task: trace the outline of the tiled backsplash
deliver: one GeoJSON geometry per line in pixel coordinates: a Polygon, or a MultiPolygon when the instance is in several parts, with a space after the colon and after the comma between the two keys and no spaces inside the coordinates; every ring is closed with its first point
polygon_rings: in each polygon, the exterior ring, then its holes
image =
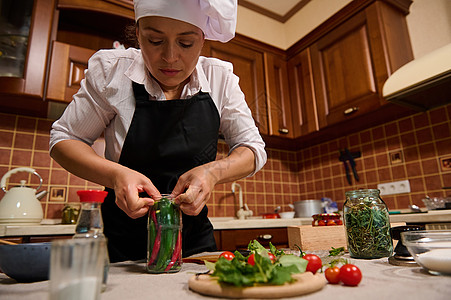
{"type": "MultiPolygon", "coordinates": [[[[237,181],[243,188],[244,201],[255,215],[273,211],[279,204],[284,211],[289,209],[288,204],[296,201],[328,197],[338,202],[340,209],[345,201],[345,191],[363,188],[376,188],[378,183],[409,179],[412,193],[382,197],[391,209],[407,208],[410,203],[424,206],[421,199],[427,196],[446,196],[446,191],[442,187],[451,185],[451,166],[446,163],[451,161],[451,104],[424,113],[420,113],[355,133],[298,151],[288,151],[268,148],[268,161],[264,168],[253,177],[237,181]],[[343,163],[338,160],[339,150],[347,148],[352,152],[361,151],[361,157],[356,159],[356,167],[361,181],[349,185],[346,179],[343,163]]],[[[68,173],[49,157],[48,152],[49,132],[52,121],[44,119],[5,114],[0,114],[0,175],[2,176],[10,169],[24,166],[34,168],[42,177],[44,183],[42,189],[52,191],[41,200],[45,213],[45,218],[61,219],[61,212],[66,202],[78,202],[76,191],[82,189],[102,189],[99,185],[86,181],[68,173]]],[[[231,183],[218,185],[215,189],[209,204],[210,217],[234,216],[238,203],[231,191],[231,183]]],[[[17,185],[20,179],[26,179],[33,187],[37,187],[38,180],[33,175],[26,173],[17,173],[10,177],[9,186],[17,185]]],[[[218,157],[226,156],[229,148],[220,141],[218,157]]],[[[0,199],[5,194],[1,190],[0,199]]]]}

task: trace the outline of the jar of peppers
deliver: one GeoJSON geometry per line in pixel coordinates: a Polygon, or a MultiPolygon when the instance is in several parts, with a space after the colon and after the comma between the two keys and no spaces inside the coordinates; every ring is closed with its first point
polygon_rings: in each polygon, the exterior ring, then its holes
{"type": "Polygon", "coordinates": [[[161,199],[155,201],[154,205],[149,209],[148,224],[148,245],[146,269],[148,273],[172,273],[177,272],[181,269],[182,261],[182,225],[180,208],[169,195],[162,195],[161,199]]]}

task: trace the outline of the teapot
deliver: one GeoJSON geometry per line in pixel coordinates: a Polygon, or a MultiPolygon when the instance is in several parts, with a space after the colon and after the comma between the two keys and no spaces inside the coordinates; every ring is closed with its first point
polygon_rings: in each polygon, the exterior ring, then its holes
{"type": "Polygon", "coordinates": [[[10,223],[11,224],[25,224],[29,225],[34,224],[40,224],[43,218],[43,209],[41,204],[39,201],[48,191],[42,191],[36,194],[36,191],[40,189],[42,185],[42,178],[34,169],[26,167],[19,167],[21,168],[16,168],[9,171],[4,175],[0,181],[0,185],[5,194],[0,203],[0,224],[10,223]],[[40,181],[38,188],[34,189],[26,186],[26,180],[20,180],[20,186],[13,187],[6,191],[6,181],[11,175],[19,172],[27,172],[37,176],[40,181]]]}

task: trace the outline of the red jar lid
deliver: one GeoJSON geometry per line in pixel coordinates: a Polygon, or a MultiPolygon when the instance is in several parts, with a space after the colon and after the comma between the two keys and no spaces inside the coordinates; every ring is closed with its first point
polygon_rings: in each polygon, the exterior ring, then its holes
{"type": "Polygon", "coordinates": [[[106,196],[107,196],[108,192],[100,190],[80,190],[76,192],[80,198],[80,202],[96,202],[103,203],[106,196]]]}

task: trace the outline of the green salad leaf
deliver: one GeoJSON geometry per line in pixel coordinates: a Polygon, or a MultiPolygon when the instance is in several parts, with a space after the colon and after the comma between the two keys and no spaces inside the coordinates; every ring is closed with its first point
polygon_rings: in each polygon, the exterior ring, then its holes
{"type": "Polygon", "coordinates": [[[240,252],[235,251],[235,257],[230,261],[221,256],[216,263],[205,262],[208,269],[213,271],[212,276],[216,276],[219,282],[229,284],[236,286],[251,286],[264,284],[275,285],[283,285],[284,283],[293,281],[292,274],[305,272],[308,261],[298,256],[290,254],[286,254],[282,251],[276,249],[270,242],[270,251],[266,250],[258,241],[254,240],[249,243],[248,248],[250,252],[249,256],[245,257],[240,252]],[[254,265],[249,264],[247,261],[250,255],[254,255],[254,265]],[[274,262],[268,257],[271,252],[276,258],[274,262]]]}

